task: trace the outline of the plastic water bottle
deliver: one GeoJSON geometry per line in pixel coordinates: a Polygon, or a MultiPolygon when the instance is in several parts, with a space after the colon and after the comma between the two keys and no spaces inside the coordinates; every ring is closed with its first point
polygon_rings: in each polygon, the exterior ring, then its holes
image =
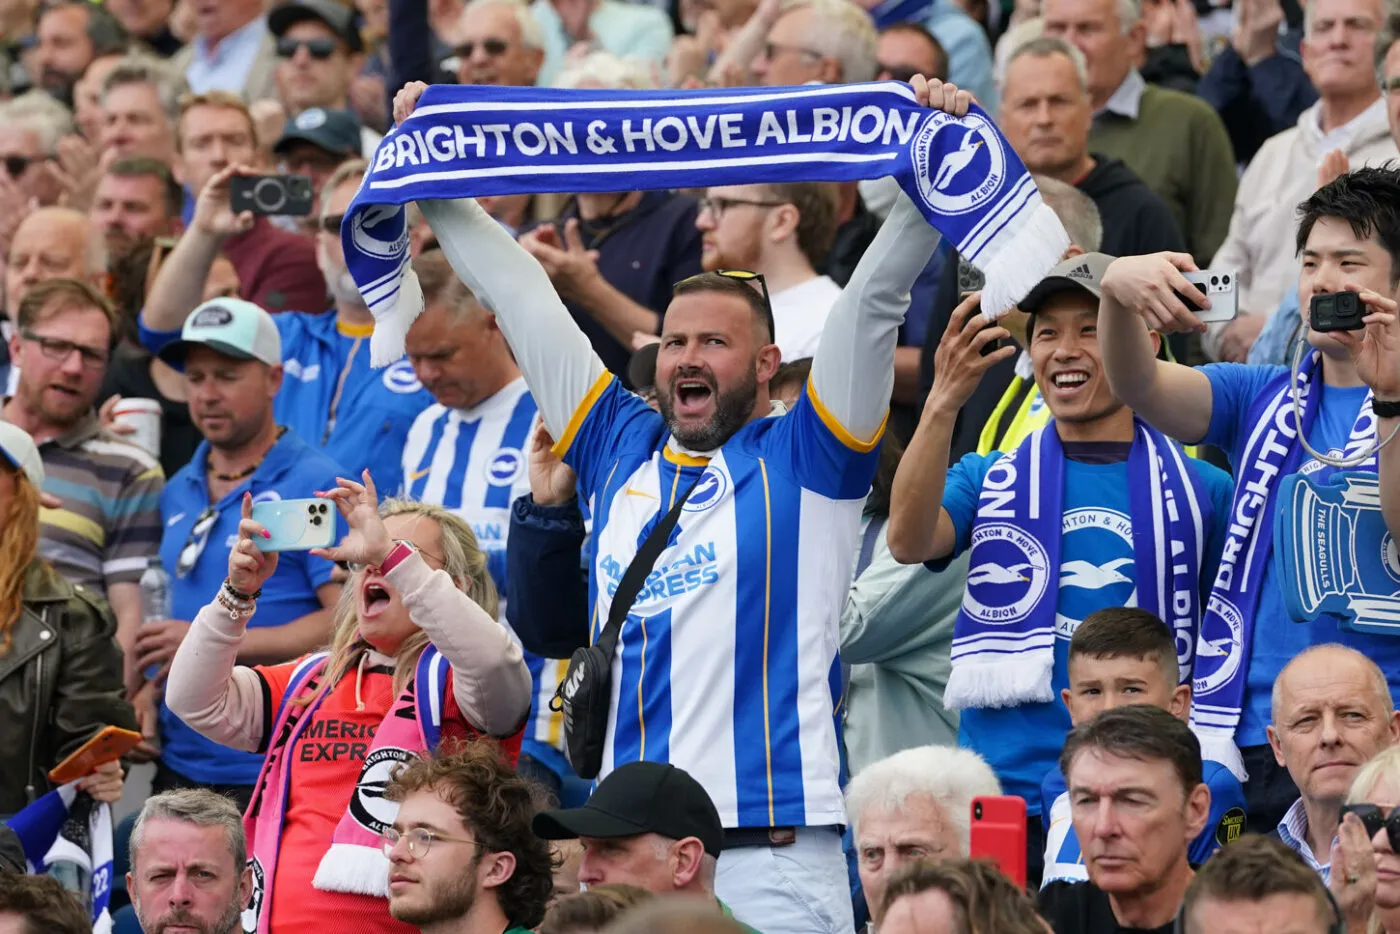
{"type": "MultiPolygon", "coordinates": [[[[141,576],[139,583],[144,623],[170,619],[172,611],[172,596],[169,576],[161,565],[158,556],[152,556],[146,569],[141,576]]],[[[146,678],[153,679],[159,671],[158,666],[148,666],[144,673],[146,678]]]]}

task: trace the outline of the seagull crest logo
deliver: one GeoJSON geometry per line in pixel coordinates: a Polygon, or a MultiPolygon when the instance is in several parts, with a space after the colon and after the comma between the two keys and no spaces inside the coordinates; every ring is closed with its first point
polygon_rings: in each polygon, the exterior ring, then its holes
{"type": "Polygon", "coordinates": [[[958,215],[974,211],[1000,194],[1006,186],[1008,165],[1004,141],[990,120],[979,112],[970,112],[960,119],[940,111],[929,115],[909,144],[918,194],[928,207],[944,215],[958,215]]]}

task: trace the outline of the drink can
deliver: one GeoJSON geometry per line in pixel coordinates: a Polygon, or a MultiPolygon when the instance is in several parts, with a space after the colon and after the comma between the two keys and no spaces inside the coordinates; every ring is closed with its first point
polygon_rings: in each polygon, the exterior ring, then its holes
{"type": "Polygon", "coordinates": [[[126,441],[140,447],[155,457],[159,457],[160,451],[162,415],[161,405],[157,400],[141,398],[124,398],[113,408],[113,421],[118,424],[131,425],[135,431],[120,436],[126,441]]]}

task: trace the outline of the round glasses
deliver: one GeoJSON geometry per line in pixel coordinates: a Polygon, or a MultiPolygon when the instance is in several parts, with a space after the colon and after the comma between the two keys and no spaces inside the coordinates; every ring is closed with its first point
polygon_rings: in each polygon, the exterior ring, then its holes
{"type": "Polygon", "coordinates": [[[414,828],[404,831],[390,827],[381,832],[381,846],[385,856],[391,856],[392,852],[401,840],[406,844],[409,854],[415,858],[423,858],[430,850],[432,843],[436,840],[480,846],[480,842],[466,838],[456,837],[421,828],[414,828]]]}

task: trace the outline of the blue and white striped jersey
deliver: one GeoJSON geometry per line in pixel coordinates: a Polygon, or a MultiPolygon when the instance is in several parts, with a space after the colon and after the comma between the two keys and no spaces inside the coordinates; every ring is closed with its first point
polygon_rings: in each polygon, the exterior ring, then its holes
{"type": "Polygon", "coordinates": [[[647,532],[698,477],[668,547],[663,551],[623,626],[613,664],[613,699],[601,773],[634,760],[669,761],[691,773],[708,790],[726,827],[844,824],[836,727],[838,620],[850,583],[862,507],[876,467],[876,443],[860,444],[808,390],[790,413],[746,424],[709,459],[680,451],[660,417],[605,371],[582,401],[555,447],[579,474],[581,491],[592,507],[595,553],[591,579],[594,639],[608,614],[612,595],[647,532]]]}
{"type": "MultiPolygon", "coordinates": [[[[530,492],[526,448],[536,419],[536,404],[520,377],[470,410],[449,409],[437,403],[422,412],[411,428],[403,456],[404,491],[414,499],[444,506],[464,518],[472,527],[502,599],[505,593],[506,551],[512,501],[530,492]]],[[[562,675],[560,663],[525,653],[532,676],[534,698],[525,739],[562,749],[562,715],[549,710],[548,704],[562,675]]]]}
{"type": "Polygon", "coordinates": [[[403,455],[404,493],[416,500],[441,505],[459,515],[471,525],[498,586],[504,592],[505,551],[512,501],[529,492],[526,448],[536,419],[536,405],[521,377],[471,409],[461,410],[434,404],[423,411],[411,427],[403,455]]]}

